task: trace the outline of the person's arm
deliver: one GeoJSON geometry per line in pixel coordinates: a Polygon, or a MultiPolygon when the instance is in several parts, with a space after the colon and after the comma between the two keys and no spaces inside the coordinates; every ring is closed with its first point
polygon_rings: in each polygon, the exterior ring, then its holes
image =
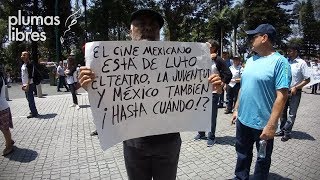
{"type": "Polygon", "coordinates": [[[28,76],[28,80],[26,86],[23,86],[22,89],[23,90],[27,92],[29,90],[29,86],[32,78],[34,77],[32,77],[33,75],[33,64],[29,63],[25,66],[27,67],[28,76]]]}
{"type": "Polygon", "coordinates": [[[292,87],[291,88],[291,94],[294,95],[296,94],[297,90],[301,89],[307,84],[310,82],[310,73],[309,73],[307,65],[305,61],[304,60],[301,66],[302,73],[304,77],[304,80],[302,81],[298,84],[292,87]]]}
{"type": "Polygon", "coordinates": [[[276,92],[276,98],[272,108],[271,114],[267,124],[264,128],[261,135],[260,134],[260,139],[264,140],[273,139],[277,128],[278,120],[280,117],[287,100],[288,96],[288,89],[286,88],[282,88],[284,89],[278,89],[276,92]]]}
{"type": "Polygon", "coordinates": [[[298,84],[295,86],[291,87],[291,94],[294,95],[296,94],[297,90],[301,89],[307,84],[310,82],[310,78],[306,79],[302,81],[298,84]]]}
{"type": "Polygon", "coordinates": [[[239,103],[241,88],[240,88],[238,93],[238,97],[233,110],[232,119],[231,124],[235,124],[236,120],[238,116],[238,111],[239,103]]]}
{"type": "Polygon", "coordinates": [[[216,63],[217,68],[219,71],[221,79],[223,83],[228,84],[232,78],[232,73],[229,68],[223,60],[219,57],[217,57],[215,61],[216,63]]]}

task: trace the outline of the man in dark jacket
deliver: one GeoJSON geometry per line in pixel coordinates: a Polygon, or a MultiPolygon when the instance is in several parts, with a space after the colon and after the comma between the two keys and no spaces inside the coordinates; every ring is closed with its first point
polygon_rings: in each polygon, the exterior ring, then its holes
{"type": "MultiPolygon", "coordinates": [[[[230,70],[224,61],[221,57],[217,55],[219,48],[219,44],[216,40],[210,39],[207,42],[210,47],[210,51],[212,62],[212,67],[211,65],[212,73],[216,73],[220,75],[221,79],[221,80],[224,84],[228,84],[232,78],[232,74],[230,70]]],[[[208,148],[214,145],[216,141],[215,138],[216,125],[218,108],[218,102],[220,95],[223,92],[220,90],[213,89],[212,94],[212,106],[211,127],[211,132],[208,133],[208,138],[206,138],[205,133],[206,132],[198,132],[198,135],[193,139],[198,140],[204,139],[204,140],[208,139],[207,144],[208,148]]]]}

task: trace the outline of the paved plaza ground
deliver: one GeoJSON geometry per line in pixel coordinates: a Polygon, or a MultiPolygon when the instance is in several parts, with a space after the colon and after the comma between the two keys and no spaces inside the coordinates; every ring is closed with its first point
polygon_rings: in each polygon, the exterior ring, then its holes
{"type": "MultiPolygon", "coordinates": [[[[9,89],[10,105],[13,117],[14,128],[12,134],[15,141],[15,151],[6,157],[0,156],[0,179],[105,179],[118,180],[127,179],[123,156],[122,142],[105,151],[101,150],[97,136],[89,136],[95,129],[87,95],[83,89],[79,91],[78,99],[81,109],[69,108],[72,98],[70,92],[56,92],[56,87],[44,84],[41,91],[46,95],[42,98],[34,98],[40,115],[39,118],[26,119],[29,112],[27,102],[19,85],[14,85],[9,89]]],[[[286,142],[281,142],[280,137],[276,137],[273,153],[269,179],[309,179],[320,180],[320,174],[320,95],[309,94],[311,90],[305,88],[293,132],[293,139],[286,142]]],[[[233,177],[236,160],[235,143],[235,126],[230,125],[231,115],[223,115],[223,109],[219,109],[217,127],[217,143],[212,147],[206,147],[206,141],[193,141],[196,132],[182,132],[182,144],[177,176],[178,180],[198,180],[229,179],[233,177]]],[[[5,149],[4,136],[0,135],[0,150],[5,149]]],[[[253,173],[254,161],[251,168],[251,174],[253,173]]],[[[254,150],[254,160],[257,154],[254,150]]]]}

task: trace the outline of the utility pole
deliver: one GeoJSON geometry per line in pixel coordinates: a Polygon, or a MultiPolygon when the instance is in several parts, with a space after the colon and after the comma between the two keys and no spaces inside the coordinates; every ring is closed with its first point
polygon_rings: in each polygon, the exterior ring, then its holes
{"type": "MultiPolygon", "coordinates": [[[[56,49],[56,62],[59,62],[60,61],[60,57],[61,47],[60,40],[59,27],[57,24],[55,27],[55,33],[56,49]]],[[[59,16],[59,0],[55,0],[55,16],[59,16]]]]}
{"type": "Polygon", "coordinates": [[[85,41],[86,44],[87,40],[87,1],[85,0],[83,0],[82,3],[84,7],[84,11],[85,23],[85,32],[83,33],[85,33],[84,37],[85,41]]]}

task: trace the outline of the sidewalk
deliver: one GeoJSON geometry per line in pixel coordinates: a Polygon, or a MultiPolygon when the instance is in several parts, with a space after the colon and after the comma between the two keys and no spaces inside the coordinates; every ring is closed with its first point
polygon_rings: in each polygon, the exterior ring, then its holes
{"type": "MultiPolygon", "coordinates": [[[[97,136],[91,137],[90,133],[95,130],[87,94],[82,92],[78,98],[81,109],[69,108],[72,98],[70,93],[63,93],[59,95],[49,95],[42,98],[35,98],[40,117],[31,119],[26,118],[29,112],[26,98],[11,98],[16,96],[14,90],[9,88],[11,102],[9,101],[13,117],[14,127],[12,134],[16,144],[15,152],[6,157],[0,156],[0,179],[105,179],[118,180],[127,179],[122,150],[122,142],[104,152],[101,150],[97,136]]],[[[279,137],[276,136],[269,179],[320,179],[320,141],[320,120],[320,95],[303,93],[293,134],[293,138],[287,142],[281,142],[279,137]]],[[[236,160],[235,143],[235,126],[230,125],[231,115],[223,115],[223,109],[219,109],[217,128],[217,143],[211,148],[206,147],[206,141],[192,141],[197,132],[181,132],[183,142],[180,156],[177,179],[184,180],[188,179],[195,180],[229,179],[233,177],[236,160]]],[[[56,87],[44,86],[43,92],[54,92],[56,87]]],[[[0,151],[5,147],[3,134],[0,138],[0,151]]],[[[251,175],[255,166],[253,161],[251,175]]],[[[257,157],[255,151],[253,160],[257,157]]]]}

